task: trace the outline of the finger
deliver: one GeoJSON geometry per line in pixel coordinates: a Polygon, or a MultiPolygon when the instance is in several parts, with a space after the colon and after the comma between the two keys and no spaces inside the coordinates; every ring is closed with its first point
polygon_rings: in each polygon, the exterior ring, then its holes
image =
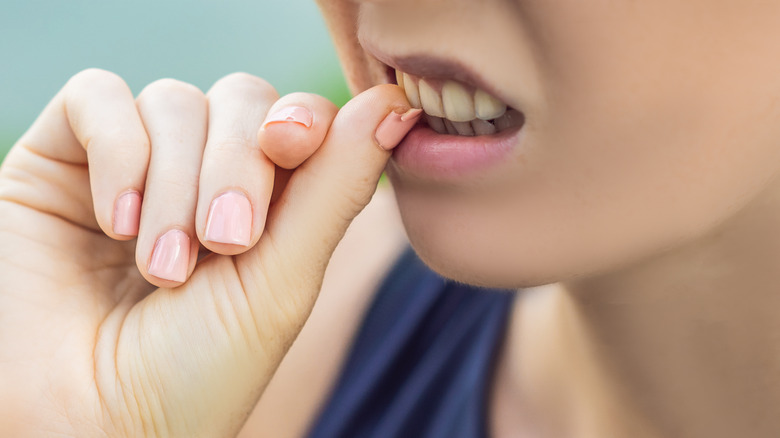
{"type": "MultiPolygon", "coordinates": [[[[159,289],[142,302],[141,311],[131,313],[124,324],[147,327],[145,342],[126,342],[119,350],[131,355],[144,354],[150,364],[147,368],[165,372],[154,381],[164,381],[169,389],[161,400],[165,407],[189,406],[183,423],[191,430],[196,427],[207,435],[235,433],[244,418],[235,412],[248,412],[254,404],[309,314],[322,281],[327,261],[352,218],[369,200],[390,153],[379,145],[391,149],[419,117],[419,110],[403,119],[394,110],[405,112],[410,108],[403,90],[394,85],[374,88],[351,100],[337,115],[323,143],[312,156],[294,171],[287,188],[269,213],[265,230],[258,244],[245,253],[233,257],[215,256],[204,260],[192,279],[179,290],[159,289]],[[186,363],[188,369],[200,370],[196,384],[176,369],[171,370],[170,363],[186,363]],[[145,352],[138,349],[150,345],[154,351],[145,352]],[[214,394],[210,399],[198,394],[214,394]]],[[[155,141],[152,137],[152,165],[155,159],[155,141]]]]}
{"type": "Polygon", "coordinates": [[[337,106],[325,98],[317,95],[305,93],[295,93],[284,96],[276,102],[270,110],[267,117],[258,133],[258,142],[264,152],[277,166],[271,199],[271,204],[275,203],[285,188],[293,169],[297,167],[313,154],[322,143],[333,120],[338,110],[337,106]]]}
{"type": "Polygon", "coordinates": [[[24,169],[28,186],[16,184],[16,192],[6,195],[34,208],[58,215],[78,224],[92,228],[96,225],[112,238],[123,240],[129,239],[137,233],[137,226],[149,155],[149,141],[130,90],[121,77],[103,70],[91,69],[83,71],[72,77],[45,109],[29,130],[22,136],[9,157],[5,172],[13,172],[17,169],[24,169]]]}
{"type": "MultiPolygon", "coordinates": [[[[258,278],[256,273],[263,272],[272,284],[296,284],[296,290],[317,291],[329,258],[351,221],[371,199],[382,171],[390,155],[390,151],[419,119],[420,111],[411,109],[402,88],[394,85],[383,85],[370,89],[351,100],[337,114],[322,145],[305,163],[294,171],[285,191],[269,213],[266,226],[266,235],[257,246],[237,259],[238,272],[244,279],[244,284],[252,284],[258,278]],[[266,239],[273,243],[272,250],[263,245],[266,239]],[[407,113],[403,120],[400,113],[407,113]]],[[[271,290],[274,304],[283,308],[281,314],[294,323],[296,315],[303,319],[310,308],[301,301],[313,303],[314,296],[298,296],[294,290],[271,290]]],[[[269,324],[285,324],[278,321],[270,321],[269,324]]]]}
{"type": "Polygon", "coordinates": [[[151,154],[142,209],[136,255],[137,266],[147,280],[160,287],[172,287],[185,282],[194,268],[199,245],[196,238],[194,218],[198,189],[198,181],[206,138],[208,105],[205,95],[194,86],[170,79],[163,79],[150,84],[140,94],[137,100],[137,106],[151,141],[151,154]]]}
{"type": "Polygon", "coordinates": [[[217,81],[208,93],[209,105],[209,132],[201,168],[196,219],[197,235],[204,246],[214,252],[227,255],[242,253],[256,243],[262,233],[274,181],[274,165],[258,147],[256,135],[269,108],[279,97],[273,87],[260,78],[237,72],[217,81]]]}
{"type": "Polygon", "coordinates": [[[260,146],[263,151],[277,166],[287,169],[292,169],[298,166],[316,151],[322,142],[338,110],[337,106],[322,96],[306,93],[293,93],[283,97],[276,102],[268,112],[268,115],[257,135],[260,146]]]}

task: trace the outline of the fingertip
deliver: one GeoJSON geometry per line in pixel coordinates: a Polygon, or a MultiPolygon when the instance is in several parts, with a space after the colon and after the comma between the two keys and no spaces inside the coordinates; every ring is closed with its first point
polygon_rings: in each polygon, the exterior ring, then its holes
{"type": "Polygon", "coordinates": [[[261,128],[261,131],[271,124],[284,124],[293,123],[308,128],[312,127],[313,119],[313,114],[308,108],[301,106],[291,105],[272,112],[267,116],[261,128]]]}
{"type": "Polygon", "coordinates": [[[322,140],[318,132],[314,132],[309,128],[296,122],[273,122],[263,126],[258,132],[258,142],[263,153],[277,166],[286,169],[293,169],[297,167],[316,151],[322,140]]]}
{"type": "Polygon", "coordinates": [[[138,190],[130,189],[120,194],[115,201],[112,222],[112,231],[116,240],[128,240],[137,237],[139,229],[142,200],[142,196],[138,190]]]}
{"type": "Polygon", "coordinates": [[[257,138],[261,149],[268,158],[277,166],[286,169],[294,169],[316,152],[325,137],[338,109],[334,104],[324,97],[307,93],[292,93],[281,98],[273,105],[258,132],[257,138]]]}
{"type": "MultiPolygon", "coordinates": [[[[381,84],[365,90],[348,101],[340,111],[336,121],[340,124],[349,124],[358,132],[365,136],[365,130],[370,131],[371,137],[376,141],[376,131],[382,123],[387,121],[384,131],[391,126],[397,124],[390,121],[402,122],[401,117],[406,121],[412,117],[419,117],[418,113],[407,100],[406,95],[402,88],[394,84],[381,84]]],[[[386,145],[379,146],[382,149],[387,149],[391,138],[384,138],[386,145]]]]}
{"type": "Polygon", "coordinates": [[[173,228],[158,237],[154,244],[145,272],[153,278],[146,278],[152,283],[161,287],[174,287],[186,282],[190,274],[193,251],[189,234],[179,229],[173,228]]]}
{"type": "Polygon", "coordinates": [[[389,151],[396,147],[404,137],[418,121],[422,114],[422,109],[410,108],[404,112],[392,111],[380,123],[375,131],[374,140],[381,149],[389,151]]]}
{"type": "Polygon", "coordinates": [[[247,195],[237,190],[228,190],[214,198],[209,207],[208,215],[203,233],[199,236],[202,244],[212,252],[223,255],[236,255],[247,251],[258,240],[265,222],[263,215],[256,220],[252,204],[247,195]]]}

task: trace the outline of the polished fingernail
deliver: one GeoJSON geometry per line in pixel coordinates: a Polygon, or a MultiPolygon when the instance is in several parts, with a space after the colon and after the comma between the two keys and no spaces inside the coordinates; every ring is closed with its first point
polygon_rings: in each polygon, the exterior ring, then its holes
{"type": "Polygon", "coordinates": [[[187,278],[187,274],[189,266],[190,246],[190,240],[188,235],[180,230],[174,229],[167,232],[159,238],[155,244],[151,260],[148,269],[149,274],[159,278],[179,282],[184,282],[187,278]]]}
{"type": "Polygon", "coordinates": [[[277,123],[296,123],[304,126],[308,128],[312,126],[313,120],[313,115],[307,108],[298,106],[290,106],[281,109],[269,115],[266,119],[263,125],[263,128],[270,124],[277,123]]]}
{"type": "Polygon", "coordinates": [[[139,227],[141,204],[141,196],[139,192],[135,191],[128,191],[119,196],[115,203],[112,225],[114,234],[128,236],[137,236],[139,227]]]}
{"type": "Polygon", "coordinates": [[[412,108],[403,113],[398,113],[394,111],[388,114],[384,120],[378,126],[375,133],[375,139],[377,144],[384,150],[390,150],[397,146],[403,138],[416,123],[422,114],[422,109],[412,108]]]}
{"type": "Polygon", "coordinates": [[[214,199],[211,203],[205,232],[205,240],[213,242],[246,246],[250,243],[252,218],[252,210],[250,202],[242,193],[231,191],[223,194],[214,199]]]}

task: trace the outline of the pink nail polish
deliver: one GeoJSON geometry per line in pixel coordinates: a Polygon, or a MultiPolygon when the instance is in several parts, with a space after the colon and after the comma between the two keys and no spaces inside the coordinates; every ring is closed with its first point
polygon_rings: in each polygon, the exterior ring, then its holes
{"type": "Polygon", "coordinates": [[[205,233],[205,239],[212,242],[246,246],[250,243],[252,219],[252,210],[250,202],[242,193],[234,191],[229,191],[215,198],[211,203],[205,233]]]}
{"type": "Polygon", "coordinates": [[[299,124],[308,128],[312,126],[313,120],[312,113],[306,108],[298,106],[290,106],[281,109],[268,116],[264,122],[263,127],[273,123],[288,123],[290,122],[299,124]]]}
{"type": "Polygon", "coordinates": [[[112,227],[115,234],[126,236],[137,236],[139,227],[141,204],[141,197],[140,192],[134,191],[128,191],[119,196],[115,203],[114,210],[112,227]]]}
{"type": "Polygon", "coordinates": [[[149,274],[159,278],[179,282],[184,282],[187,278],[187,274],[189,266],[190,246],[190,240],[187,234],[180,230],[172,229],[161,236],[155,244],[151,260],[148,269],[149,274]]]}
{"type": "Polygon", "coordinates": [[[388,114],[384,120],[378,126],[375,133],[375,140],[380,147],[385,150],[390,150],[396,147],[413,126],[416,124],[422,113],[422,109],[412,108],[402,114],[400,114],[394,111],[388,114]]]}

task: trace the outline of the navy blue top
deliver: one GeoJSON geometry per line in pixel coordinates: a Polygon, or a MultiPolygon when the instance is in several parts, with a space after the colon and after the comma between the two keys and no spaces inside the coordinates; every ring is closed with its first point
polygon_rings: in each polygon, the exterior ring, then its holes
{"type": "Polygon", "coordinates": [[[380,288],[362,323],[335,386],[308,435],[312,438],[406,437],[427,438],[472,438],[488,436],[487,413],[490,383],[495,361],[505,333],[514,293],[507,291],[482,289],[446,280],[427,268],[409,247],[393,267],[380,288]]]}

